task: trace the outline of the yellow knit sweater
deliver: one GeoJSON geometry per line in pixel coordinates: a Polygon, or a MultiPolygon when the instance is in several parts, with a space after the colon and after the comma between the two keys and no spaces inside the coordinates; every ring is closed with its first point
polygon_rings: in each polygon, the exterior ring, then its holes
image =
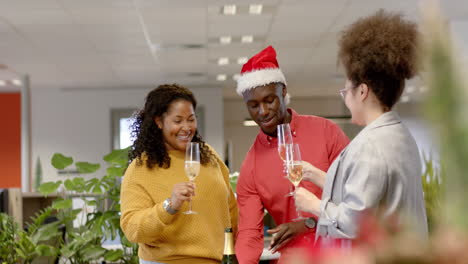
{"type": "Polygon", "coordinates": [[[166,263],[218,263],[222,260],[224,241],[224,229],[231,226],[237,231],[238,211],[236,201],[230,186],[228,169],[218,157],[216,166],[210,165],[201,166],[199,175],[195,181],[196,185],[195,194],[192,201],[192,209],[199,213],[195,215],[187,215],[180,213],[189,209],[186,201],[175,215],[167,214],[162,205],[164,200],[171,196],[174,185],[181,182],[189,182],[184,170],[185,153],[177,151],[169,151],[171,165],[169,169],[160,168],[156,165],[152,170],[148,169],[144,163],[137,167],[135,159],[130,165],[125,174],[121,190],[121,227],[129,240],[139,244],[139,257],[145,260],[166,263]]]}

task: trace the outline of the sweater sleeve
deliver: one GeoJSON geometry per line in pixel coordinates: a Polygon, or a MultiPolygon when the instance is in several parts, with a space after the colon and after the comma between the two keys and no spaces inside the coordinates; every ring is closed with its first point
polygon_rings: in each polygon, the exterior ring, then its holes
{"type": "Polygon", "coordinates": [[[236,254],[240,263],[251,264],[258,263],[263,250],[263,227],[264,207],[258,194],[255,185],[252,172],[253,168],[252,160],[252,156],[248,155],[243,164],[237,186],[237,196],[240,216],[239,223],[239,229],[236,244],[236,254]]]}
{"type": "Polygon", "coordinates": [[[156,240],[162,229],[173,221],[175,215],[171,215],[163,208],[162,203],[155,204],[152,199],[143,186],[145,183],[140,180],[139,174],[144,173],[142,170],[144,170],[143,166],[136,166],[134,161],[128,168],[124,176],[124,177],[121,189],[121,218],[120,222],[122,229],[126,236],[131,242],[138,243],[149,243],[156,240]]]}

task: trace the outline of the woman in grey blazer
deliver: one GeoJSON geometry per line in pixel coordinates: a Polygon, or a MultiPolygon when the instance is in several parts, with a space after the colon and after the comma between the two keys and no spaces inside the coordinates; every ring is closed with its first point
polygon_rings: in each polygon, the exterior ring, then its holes
{"type": "Polygon", "coordinates": [[[317,236],[325,238],[340,239],[355,239],[359,229],[359,218],[365,210],[371,212],[379,218],[385,218],[391,215],[403,216],[405,222],[410,224],[411,229],[425,237],[427,236],[427,224],[421,179],[421,163],[418,148],[413,137],[392,108],[399,99],[404,89],[405,79],[409,79],[415,74],[418,33],[415,24],[402,19],[402,15],[380,11],[372,16],[358,20],[342,33],[339,43],[339,60],[345,69],[347,77],[345,88],[340,93],[352,115],[352,122],[365,127],[339,155],[326,173],[307,163],[304,164],[304,180],[308,180],[323,188],[322,199],[302,188],[298,188],[295,195],[296,206],[301,210],[318,215],[317,236]]]}

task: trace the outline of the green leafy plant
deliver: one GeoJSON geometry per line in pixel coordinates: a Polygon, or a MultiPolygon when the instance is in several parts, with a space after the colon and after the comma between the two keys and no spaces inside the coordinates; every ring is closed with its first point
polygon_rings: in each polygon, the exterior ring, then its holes
{"type": "Polygon", "coordinates": [[[18,259],[18,256],[15,251],[16,245],[16,241],[20,230],[17,223],[8,215],[4,213],[0,213],[0,263],[17,263],[18,259]]]}
{"type": "Polygon", "coordinates": [[[422,183],[426,208],[426,215],[427,213],[429,231],[431,232],[436,229],[438,222],[438,215],[440,214],[442,199],[442,176],[439,168],[435,166],[432,158],[427,156],[423,154],[423,159],[425,166],[425,170],[422,176],[422,183]]]}
{"type": "Polygon", "coordinates": [[[443,207],[440,215],[448,225],[468,232],[468,216],[465,203],[468,198],[466,190],[468,183],[468,178],[465,174],[468,170],[468,120],[466,116],[468,109],[468,94],[465,68],[460,59],[460,51],[455,49],[446,21],[441,16],[437,8],[427,8],[425,15],[424,32],[424,68],[426,72],[425,78],[429,88],[429,92],[425,106],[425,112],[433,127],[440,146],[441,168],[445,175],[443,185],[445,189],[443,207]]]}
{"type": "MultiPolygon", "coordinates": [[[[62,188],[61,197],[53,201],[52,208],[56,210],[60,222],[66,225],[65,241],[59,249],[60,256],[73,264],[82,264],[95,262],[100,259],[120,263],[138,263],[137,245],[130,243],[126,238],[120,227],[120,179],[123,175],[128,165],[128,149],[115,150],[104,156],[103,160],[107,163],[106,174],[100,178],[96,177],[89,178],[77,177],[67,179],[63,181],[49,182],[43,183],[38,190],[45,195],[55,193],[62,188]],[[107,240],[113,240],[120,236],[122,249],[107,250],[101,244],[107,240]],[[83,202],[83,208],[72,209],[72,196],[78,196],[83,202]],[[85,212],[81,222],[77,227],[73,225],[73,221],[78,220],[81,213],[85,212]]],[[[75,162],[73,158],[59,153],[54,153],[51,163],[56,169],[63,170],[74,164],[80,174],[92,174],[98,172],[101,168],[101,164],[80,161],[75,162]]]]}
{"type": "Polygon", "coordinates": [[[61,243],[60,238],[61,233],[58,229],[60,222],[55,222],[44,224],[47,218],[52,214],[53,210],[49,207],[35,214],[32,218],[32,223],[27,226],[26,230],[21,230],[16,222],[12,218],[11,216],[4,214],[0,214],[0,261],[7,263],[22,263],[27,264],[40,257],[57,257],[58,253],[57,245],[58,247],[61,243]],[[56,245],[49,245],[50,241],[56,241],[56,245]]]}
{"type": "Polygon", "coordinates": [[[229,178],[231,187],[234,193],[236,192],[237,181],[238,181],[239,176],[239,172],[234,172],[230,174],[229,178]]]}

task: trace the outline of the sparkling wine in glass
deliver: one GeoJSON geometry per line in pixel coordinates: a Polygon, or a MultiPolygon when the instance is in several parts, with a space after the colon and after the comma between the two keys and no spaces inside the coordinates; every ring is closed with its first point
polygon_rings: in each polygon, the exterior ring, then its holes
{"type": "MultiPolygon", "coordinates": [[[[191,183],[192,182],[193,183],[198,175],[200,170],[200,147],[198,142],[190,142],[187,146],[186,150],[185,165],[185,172],[191,183]]],[[[187,214],[197,214],[197,212],[193,211],[192,208],[192,201],[190,198],[189,205],[189,210],[182,213],[187,214]]]]}
{"type": "MultiPolygon", "coordinates": [[[[286,150],[285,148],[286,144],[292,144],[293,140],[291,131],[289,123],[284,123],[286,124],[279,124],[277,127],[278,148],[278,152],[280,157],[283,161],[284,163],[286,160],[286,150]]],[[[293,196],[294,192],[290,187],[290,191],[286,196],[286,197],[293,196]]],[[[284,164],[284,171],[286,175],[285,177],[288,178],[287,174],[288,172],[285,163],[284,164]]]]}
{"type": "MultiPolygon", "coordinates": [[[[303,168],[301,156],[300,149],[298,144],[287,144],[285,148],[286,152],[286,165],[288,172],[288,178],[296,189],[301,181],[303,176],[302,170],[303,168]]],[[[292,221],[297,221],[305,219],[302,215],[300,211],[296,209],[298,217],[292,221]]]]}

